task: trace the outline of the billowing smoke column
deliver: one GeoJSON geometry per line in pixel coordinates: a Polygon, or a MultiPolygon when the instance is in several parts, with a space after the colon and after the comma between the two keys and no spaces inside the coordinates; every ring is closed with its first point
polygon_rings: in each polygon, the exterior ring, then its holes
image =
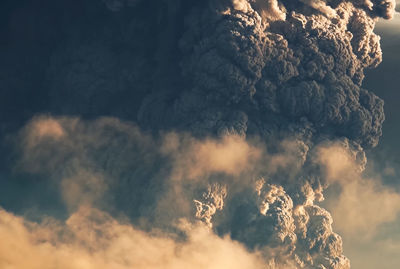
{"type": "MultiPolygon", "coordinates": [[[[381,133],[381,124],[384,118],[382,101],[370,92],[360,88],[365,68],[374,67],[381,62],[381,51],[379,45],[379,37],[373,33],[374,17],[380,14],[369,9],[367,5],[349,2],[337,3],[331,7],[325,3],[317,1],[319,7],[332,11],[328,13],[313,9],[303,3],[276,3],[277,9],[270,9],[257,2],[252,4],[245,1],[236,1],[232,4],[221,4],[221,1],[215,1],[210,8],[200,7],[192,11],[185,19],[186,31],[179,42],[183,55],[181,67],[186,86],[182,90],[156,89],[154,95],[148,97],[139,114],[141,120],[145,122],[154,114],[153,124],[156,125],[173,120],[172,124],[187,129],[192,129],[196,133],[236,133],[242,135],[256,134],[265,137],[280,131],[286,131],[288,125],[293,124],[300,128],[319,135],[340,136],[347,137],[365,146],[375,146],[381,133]]],[[[387,17],[394,6],[387,3],[387,17]]],[[[372,6],[381,11],[380,6],[372,6]]]]}
{"type": "Polygon", "coordinates": [[[126,9],[137,9],[138,16],[121,29],[121,36],[106,35],[114,44],[89,40],[67,49],[60,48],[51,58],[45,83],[57,113],[77,114],[96,115],[94,103],[113,115],[131,119],[135,113],[141,129],[163,134],[161,141],[143,134],[137,127],[108,118],[98,120],[86,125],[77,119],[59,118],[35,118],[22,133],[24,139],[21,165],[34,171],[59,169],[53,175],[63,178],[61,184],[67,190],[63,195],[73,212],[81,203],[112,211],[116,208],[129,216],[132,222],[145,230],[157,228],[184,240],[186,236],[173,225],[181,218],[201,222],[220,238],[227,236],[244,245],[249,253],[259,253],[266,268],[350,269],[350,262],[343,254],[341,237],[332,230],[331,214],[315,203],[324,200],[323,191],[331,183],[320,160],[320,147],[341,145],[360,171],[365,167],[366,158],[363,149],[377,146],[384,117],[382,100],[361,87],[364,69],[375,67],[383,60],[378,37],[373,31],[377,18],[392,18],[396,2],[389,0],[233,0],[177,1],[102,0],[117,18],[126,9]],[[75,105],[66,108],[62,105],[69,97],[75,105]],[[71,88],[84,89],[75,96],[69,92],[71,88]],[[116,107],[109,107],[109,99],[116,97],[116,107]],[[87,198],[81,201],[76,197],[77,193],[87,198]],[[97,203],[102,196],[110,198],[97,203]],[[128,90],[134,86],[136,95],[128,90]],[[143,19],[139,13],[147,14],[143,19]]]}
{"type": "Polygon", "coordinates": [[[331,140],[340,140],[361,160],[365,159],[362,147],[375,147],[381,134],[381,126],[384,119],[383,101],[372,93],[360,87],[364,76],[363,69],[376,67],[382,60],[379,38],[373,31],[377,17],[392,18],[394,11],[395,1],[251,1],[239,0],[234,1],[209,1],[192,8],[185,16],[185,30],[178,43],[182,56],[180,67],[183,84],[174,89],[159,87],[146,97],[139,113],[139,120],[152,126],[163,126],[186,130],[197,136],[212,135],[236,135],[249,138],[257,135],[268,144],[286,137],[296,141],[297,151],[303,153],[304,162],[301,169],[293,175],[281,172],[253,182],[253,189],[229,195],[229,187],[211,185],[202,200],[196,200],[197,216],[221,234],[230,233],[233,239],[242,242],[251,249],[265,249],[263,254],[279,268],[350,268],[349,260],[342,255],[342,238],[332,231],[332,218],[327,211],[314,204],[315,200],[323,200],[322,191],[328,184],[311,160],[314,145],[331,140]],[[213,225],[212,216],[219,214],[218,210],[222,211],[218,220],[213,225]],[[225,204],[221,201],[227,196],[225,204]]]}

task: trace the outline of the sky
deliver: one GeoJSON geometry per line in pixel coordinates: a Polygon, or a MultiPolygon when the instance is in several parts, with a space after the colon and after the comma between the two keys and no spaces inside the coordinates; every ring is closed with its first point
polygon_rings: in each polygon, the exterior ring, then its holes
{"type": "MultiPolygon", "coordinates": [[[[397,97],[397,70],[396,72],[398,56],[397,50],[399,47],[399,30],[400,18],[397,13],[392,21],[381,21],[377,26],[377,32],[382,36],[383,59],[383,63],[375,69],[368,71],[364,84],[367,87],[372,89],[385,100],[386,117],[383,134],[380,146],[386,150],[395,155],[399,150],[398,146],[395,140],[399,130],[398,128],[397,109],[396,101],[397,97]]],[[[393,158],[397,158],[394,155],[393,158]]]]}
{"type": "Polygon", "coordinates": [[[0,235],[0,268],[47,269],[215,268],[314,269],[357,269],[396,268],[400,266],[400,149],[399,67],[400,59],[400,15],[396,13],[391,20],[391,0],[379,7],[379,1],[272,1],[224,0],[194,1],[88,0],[25,0],[19,1],[5,0],[0,3],[0,150],[0,235]]]}

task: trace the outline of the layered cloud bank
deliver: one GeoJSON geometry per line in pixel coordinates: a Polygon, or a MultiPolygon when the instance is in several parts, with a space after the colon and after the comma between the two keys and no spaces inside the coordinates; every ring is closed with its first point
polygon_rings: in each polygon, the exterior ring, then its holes
{"type": "Polygon", "coordinates": [[[98,41],[96,35],[78,43],[76,37],[53,52],[44,80],[52,106],[49,111],[63,116],[35,116],[11,139],[15,146],[15,169],[26,176],[40,177],[59,197],[67,218],[62,220],[49,216],[35,222],[15,215],[4,210],[0,211],[0,235],[12,246],[0,250],[0,265],[6,268],[245,268],[286,268],[350,269],[350,262],[343,253],[342,239],[332,228],[334,221],[331,214],[318,203],[324,200],[324,190],[335,185],[341,188],[337,201],[328,205],[342,234],[352,236],[358,232],[372,234],[377,226],[394,220],[400,209],[400,196],[375,180],[361,177],[367,163],[364,149],[377,146],[384,118],[382,99],[361,87],[365,69],[376,67],[382,60],[379,38],[373,31],[377,18],[392,18],[395,5],[394,1],[286,1],[282,0],[184,1],[138,1],[106,0],[102,2],[117,19],[120,32],[115,35],[112,22],[105,30],[105,40],[98,41]],[[379,214],[368,215],[373,208],[380,208],[379,214]],[[130,11],[138,16],[126,18],[130,11]],[[97,117],[106,114],[115,117],[97,117]]]}

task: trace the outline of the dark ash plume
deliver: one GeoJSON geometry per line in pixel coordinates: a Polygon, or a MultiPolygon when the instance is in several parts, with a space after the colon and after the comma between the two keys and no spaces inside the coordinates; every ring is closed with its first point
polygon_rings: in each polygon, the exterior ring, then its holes
{"type": "MultiPolygon", "coordinates": [[[[376,67],[382,60],[379,38],[373,31],[377,17],[390,18],[394,11],[394,2],[352,1],[212,1],[192,9],[185,17],[185,30],[180,41],[182,86],[175,89],[159,87],[146,97],[139,113],[139,120],[151,126],[162,126],[188,130],[197,135],[238,135],[244,137],[260,136],[267,143],[286,136],[306,144],[305,163],[300,172],[282,179],[286,174],[272,175],[268,180],[278,185],[266,185],[257,190],[248,190],[225,202],[227,212],[212,226],[221,233],[230,233],[232,238],[244,243],[251,249],[266,249],[264,253],[278,268],[288,261],[296,268],[350,268],[350,263],[343,254],[341,237],[332,231],[332,219],[329,213],[313,203],[323,198],[322,191],[328,183],[310,161],[314,145],[327,140],[344,139],[363,155],[362,147],[375,147],[382,133],[382,124],[384,120],[383,100],[361,87],[365,69],[376,67]]],[[[198,216],[211,226],[211,214],[219,215],[220,204],[209,205],[197,202],[198,216]]]]}
{"type": "MultiPolygon", "coordinates": [[[[159,232],[164,236],[152,238],[156,241],[161,238],[177,249],[190,249],[200,241],[190,230],[177,225],[182,219],[190,223],[201,223],[210,234],[204,237],[251,257],[244,264],[259,264],[259,256],[264,268],[349,269],[350,261],[344,256],[341,237],[333,231],[331,214],[316,203],[324,199],[323,192],[333,181],[331,168],[321,156],[321,147],[341,147],[358,170],[363,171],[366,161],[364,149],[377,146],[384,119],[383,100],[361,87],[365,69],[375,67],[383,60],[378,37],[373,31],[377,19],[393,17],[395,2],[390,0],[228,0],[188,1],[93,0],[94,14],[105,16],[99,27],[86,27],[84,39],[74,31],[68,34],[65,42],[51,52],[42,83],[51,105],[42,110],[66,117],[34,117],[19,134],[19,161],[21,171],[42,176],[55,181],[67,211],[104,215],[98,212],[84,211],[82,206],[110,213],[105,215],[107,220],[120,230],[113,217],[124,215],[135,228],[122,227],[148,240],[147,232],[159,232]],[[137,120],[139,126],[121,120],[137,120]],[[113,117],[91,119],[105,114],[113,117]],[[85,120],[70,116],[81,115],[85,120]]],[[[181,262],[186,259],[174,254],[169,266],[191,264],[181,262]]]]}

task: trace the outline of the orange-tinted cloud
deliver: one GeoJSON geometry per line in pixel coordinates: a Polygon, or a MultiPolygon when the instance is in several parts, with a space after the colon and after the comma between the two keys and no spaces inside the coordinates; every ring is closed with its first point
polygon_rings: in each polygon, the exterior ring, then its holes
{"type": "Polygon", "coordinates": [[[384,185],[378,177],[374,178],[365,177],[362,173],[365,167],[365,162],[360,160],[357,150],[349,148],[347,143],[341,144],[337,143],[326,146],[322,146],[319,150],[318,161],[325,169],[325,175],[330,183],[335,183],[340,185],[341,189],[339,196],[329,201],[328,206],[335,221],[334,225],[340,233],[347,237],[367,238],[373,236],[380,225],[394,221],[400,212],[400,194],[396,192],[389,187],[384,185]]]}
{"type": "Polygon", "coordinates": [[[63,223],[49,221],[42,224],[32,223],[3,210],[0,211],[0,237],[3,241],[0,245],[0,267],[6,269],[16,268],[21,269],[130,269],[134,268],[147,269],[184,269],[188,268],[199,269],[207,268],[212,269],[229,268],[236,269],[249,268],[256,269],[265,267],[258,253],[250,253],[240,244],[231,240],[227,237],[221,238],[215,235],[203,225],[191,225],[182,223],[181,228],[187,235],[187,240],[178,240],[158,232],[147,233],[139,230],[129,224],[118,221],[107,214],[89,207],[82,207],[63,223]]]}

